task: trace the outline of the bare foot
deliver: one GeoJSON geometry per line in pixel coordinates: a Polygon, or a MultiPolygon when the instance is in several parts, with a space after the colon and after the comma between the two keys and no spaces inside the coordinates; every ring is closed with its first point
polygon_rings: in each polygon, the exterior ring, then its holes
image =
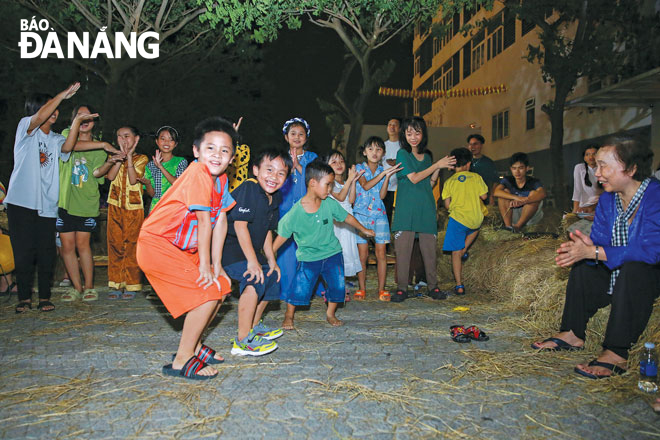
{"type": "Polygon", "coordinates": [[[334,316],[327,316],[327,322],[331,325],[335,327],[341,326],[345,323],[334,316]]]}
{"type": "Polygon", "coordinates": [[[285,330],[295,330],[293,318],[285,317],[283,322],[282,324],[282,328],[285,330]]]}
{"type": "MultiPolygon", "coordinates": [[[[581,347],[584,345],[584,341],[576,336],[572,331],[560,332],[552,337],[562,340],[567,343],[574,347],[581,347]]],[[[538,341],[533,344],[534,348],[539,350],[546,349],[552,350],[557,348],[558,344],[552,341],[542,342],[544,341],[538,341]]]]}
{"type": "MultiPolygon", "coordinates": [[[[627,360],[609,350],[605,350],[598,356],[597,361],[612,364],[624,370],[627,368],[627,360]]],[[[614,375],[613,371],[605,367],[597,366],[589,366],[587,362],[584,364],[578,364],[575,368],[589,374],[601,377],[608,377],[614,375]]]]}

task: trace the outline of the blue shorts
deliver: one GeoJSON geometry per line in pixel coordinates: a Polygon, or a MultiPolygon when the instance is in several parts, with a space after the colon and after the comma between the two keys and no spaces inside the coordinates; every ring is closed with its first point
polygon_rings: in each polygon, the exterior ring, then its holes
{"type": "MultiPolygon", "coordinates": [[[[384,216],[372,217],[363,215],[358,213],[353,213],[354,216],[364,227],[375,231],[375,243],[380,244],[385,244],[390,243],[390,231],[387,216],[383,215],[384,216]]],[[[365,238],[358,234],[356,238],[357,244],[364,244],[368,243],[365,238]]]]}
{"type": "Polygon", "coordinates": [[[447,227],[443,244],[443,251],[458,251],[464,249],[467,236],[479,229],[472,229],[468,228],[459,222],[450,217],[447,227]]]}
{"type": "Polygon", "coordinates": [[[264,283],[257,283],[255,278],[248,282],[249,275],[245,277],[243,275],[247,269],[247,260],[236,262],[223,267],[227,274],[231,279],[239,282],[239,291],[241,295],[247,286],[253,286],[257,294],[259,301],[272,301],[280,299],[280,284],[277,280],[278,274],[275,270],[270,276],[265,275],[270,271],[268,264],[262,265],[264,277],[264,283]]]}
{"type": "Polygon", "coordinates": [[[289,304],[297,306],[306,305],[310,305],[310,299],[321,277],[325,283],[326,287],[326,291],[325,295],[327,300],[334,303],[342,303],[345,299],[345,283],[343,257],[341,252],[340,252],[328,258],[316,261],[302,261],[298,262],[296,273],[294,281],[293,292],[284,300],[289,304]]]}

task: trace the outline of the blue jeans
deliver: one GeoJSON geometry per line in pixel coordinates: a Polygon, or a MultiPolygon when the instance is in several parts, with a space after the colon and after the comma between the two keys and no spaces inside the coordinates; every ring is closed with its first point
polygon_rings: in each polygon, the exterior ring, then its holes
{"type": "Polygon", "coordinates": [[[321,276],[326,285],[326,299],[330,302],[338,303],[344,302],[345,296],[345,283],[343,257],[341,252],[322,260],[305,262],[298,262],[297,269],[294,281],[293,291],[283,298],[287,303],[297,306],[302,305],[309,305],[311,297],[318,282],[321,276]]]}
{"type": "Polygon", "coordinates": [[[257,294],[259,301],[272,301],[279,300],[280,296],[280,284],[277,280],[278,274],[275,270],[270,276],[265,275],[270,271],[268,264],[262,265],[264,277],[264,283],[257,283],[255,278],[248,282],[248,276],[243,276],[247,269],[247,260],[236,262],[224,267],[227,274],[231,279],[239,282],[239,291],[241,295],[248,285],[253,287],[257,294]]]}

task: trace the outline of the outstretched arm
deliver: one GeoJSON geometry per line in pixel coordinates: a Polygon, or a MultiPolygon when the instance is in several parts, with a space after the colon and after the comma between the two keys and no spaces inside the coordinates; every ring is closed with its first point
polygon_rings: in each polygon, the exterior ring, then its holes
{"type": "Polygon", "coordinates": [[[53,98],[48,101],[39,109],[35,115],[32,115],[27,132],[30,133],[35,129],[41,126],[55,111],[63,100],[71,98],[77,92],[80,87],[80,83],[78,82],[72,84],[66,89],[59,93],[53,98]]]}

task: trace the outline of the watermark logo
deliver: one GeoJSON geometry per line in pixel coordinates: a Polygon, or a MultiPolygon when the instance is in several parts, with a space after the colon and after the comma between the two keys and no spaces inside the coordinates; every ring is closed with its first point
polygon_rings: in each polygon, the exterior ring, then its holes
{"type": "Polygon", "coordinates": [[[21,58],[45,58],[52,56],[62,59],[67,58],[72,59],[77,55],[84,59],[94,59],[104,56],[108,58],[120,58],[124,55],[133,58],[141,57],[147,59],[154,59],[159,57],[159,33],[151,31],[139,34],[132,32],[127,35],[121,32],[114,32],[114,46],[111,42],[110,37],[106,31],[106,27],[102,27],[93,40],[89,32],[83,32],[79,35],[73,32],[69,32],[64,37],[55,32],[46,19],[37,20],[34,16],[30,19],[20,19],[21,38],[18,44],[21,58]],[[67,39],[63,46],[59,38],[67,39]],[[46,32],[45,38],[37,31],[46,32]],[[66,54],[62,48],[66,47],[66,54]]]}

